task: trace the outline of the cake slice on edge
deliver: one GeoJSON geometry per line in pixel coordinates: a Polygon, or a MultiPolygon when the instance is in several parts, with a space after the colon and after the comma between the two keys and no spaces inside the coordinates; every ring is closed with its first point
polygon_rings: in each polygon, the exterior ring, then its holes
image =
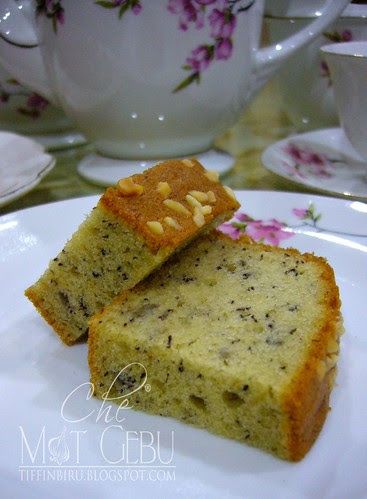
{"type": "Polygon", "coordinates": [[[164,265],[161,270],[118,298],[91,321],[89,340],[89,362],[95,393],[98,397],[118,401],[127,397],[133,408],[164,416],[171,416],[227,437],[237,439],[292,461],[300,460],[310,448],[320,431],[329,409],[329,397],[335,377],[341,327],[340,302],[333,271],[324,259],[292,249],[283,249],[252,243],[247,239],[234,241],[214,231],[188,247],[164,265]],[[141,387],[146,382],[152,388],[148,391],[141,387]]]}
{"type": "Polygon", "coordinates": [[[28,288],[25,293],[41,314],[66,344],[70,345],[86,336],[90,317],[113,299],[120,292],[132,287],[158,267],[170,256],[204,231],[212,228],[230,218],[239,205],[230,188],[221,186],[217,173],[207,171],[194,159],[165,161],[144,172],[122,180],[115,186],[107,189],[96,206],[56,257],[50,263],[48,268],[36,283],[28,288]]]}

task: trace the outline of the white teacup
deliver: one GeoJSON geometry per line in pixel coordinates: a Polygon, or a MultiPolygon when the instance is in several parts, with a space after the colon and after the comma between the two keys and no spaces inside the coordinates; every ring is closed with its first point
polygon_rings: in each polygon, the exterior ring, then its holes
{"type": "Polygon", "coordinates": [[[367,41],[363,42],[356,42],[333,44],[322,47],[321,52],[325,57],[331,73],[339,116],[342,126],[348,138],[358,153],[367,161],[367,41]]]}
{"type": "MultiPolygon", "coordinates": [[[[339,18],[322,32],[308,45],[289,58],[287,62],[281,69],[277,77],[281,96],[285,111],[292,122],[299,130],[310,130],[324,127],[339,126],[338,115],[335,103],[333,88],[325,59],[320,52],[320,48],[324,45],[331,42],[339,43],[352,41],[367,40],[367,5],[351,5],[344,10],[339,18]]],[[[297,0],[290,0],[285,7],[284,2],[276,2],[269,0],[267,4],[265,20],[271,43],[275,43],[285,37],[291,35],[306,25],[319,14],[320,2],[297,0]]]]}
{"type": "Polygon", "coordinates": [[[13,45],[0,41],[0,57],[7,68],[21,81],[58,102],[103,155],[118,158],[159,158],[193,154],[210,149],[214,138],[236,122],[247,102],[284,60],[299,47],[307,43],[335,19],[347,4],[349,0],[325,0],[323,15],[313,21],[311,29],[306,28],[281,43],[259,50],[259,43],[264,5],[262,0],[91,0],[18,0],[3,0],[0,6],[0,34],[13,45]],[[40,57],[32,72],[24,71],[27,50],[21,47],[38,45],[40,57]],[[16,56],[10,54],[16,43],[19,47],[16,56]]]}

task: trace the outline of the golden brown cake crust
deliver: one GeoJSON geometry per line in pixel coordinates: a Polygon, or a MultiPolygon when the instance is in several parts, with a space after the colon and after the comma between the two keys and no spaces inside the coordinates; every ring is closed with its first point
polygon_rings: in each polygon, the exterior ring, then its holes
{"type": "MultiPolygon", "coordinates": [[[[302,254],[294,248],[287,248],[287,253],[294,255],[300,255],[306,261],[312,261],[321,267],[323,280],[327,283],[328,293],[325,297],[324,317],[320,319],[320,328],[317,332],[305,359],[297,374],[293,379],[288,392],[283,394],[284,407],[288,416],[289,426],[286,430],[288,436],[288,440],[285,445],[289,452],[288,460],[297,461],[302,459],[312,446],[321,431],[329,409],[329,399],[336,373],[336,366],[331,364],[328,368],[328,357],[336,353],[333,349],[339,342],[339,338],[342,331],[342,320],[340,311],[341,303],[339,295],[339,290],[336,284],[333,270],[325,259],[310,253],[302,254]]],[[[263,245],[262,251],[285,251],[282,249],[263,245]]],[[[249,243],[244,238],[241,243],[249,243]]]]}
{"type": "Polygon", "coordinates": [[[168,246],[173,247],[179,246],[191,236],[197,232],[198,228],[193,219],[193,209],[187,202],[186,197],[192,190],[204,192],[213,191],[215,198],[215,202],[205,202],[201,204],[211,206],[212,210],[210,214],[205,214],[205,222],[209,223],[222,213],[230,213],[239,208],[239,203],[229,195],[220,183],[209,179],[204,168],[194,159],[184,161],[178,160],[170,160],[160,163],[153,169],[147,170],[141,174],[136,174],[131,177],[134,183],[145,187],[141,195],[124,195],[117,186],[108,188],[99,203],[117,217],[121,219],[132,229],[143,238],[152,251],[157,252],[160,248],[168,246]],[[179,202],[190,211],[190,216],[180,213],[164,205],[164,197],[157,190],[158,182],[167,182],[171,190],[167,198],[179,202]],[[151,231],[146,223],[151,221],[159,221],[165,231],[161,234],[157,234],[151,231]],[[164,223],[164,217],[173,217],[181,227],[180,231],[164,223]]]}
{"type": "Polygon", "coordinates": [[[327,264],[326,260],[309,255],[308,257],[315,259],[318,265],[323,266],[322,276],[328,287],[328,293],[325,297],[324,308],[324,316],[320,321],[320,327],[310,347],[304,363],[295,377],[288,393],[284,394],[284,405],[290,421],[288,448],[289,448],[289,459],[297,461],[303,458],[313,444],[321,430],[329,409],[329,398],[333,385],[336,372],[336,366],[332,360],[332,356],[336,354],[342,329],[342,320],[340,312],[341,305],[338,288],[336,284],[333,269],[327,264]]]}

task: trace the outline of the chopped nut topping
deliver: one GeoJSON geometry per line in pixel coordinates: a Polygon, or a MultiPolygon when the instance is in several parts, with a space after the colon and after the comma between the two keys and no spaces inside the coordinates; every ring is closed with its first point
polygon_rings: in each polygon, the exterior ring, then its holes
{"type": "Polygon", "coordinates": [[[194,211],[193,221],[198,227],[202,227],[205,223],[205,219],[203,214],[200,208],[196,207],[194,211]]]}
{"type": "Polygon", "coordinates": [[[233,191],[229,186],[223,186],[225,190],[229,197],[235,201],[237,201],[237,200],[233,191]]]}
{"type": "Polygon", "coordinates": [[[133,181],[131,177],[127,177],[129,178],[125,178],[118,181],[118,187],[122,194],[126,196],[130,196],[141,195],[144,190],[144,188],[142,185],[136,184],[133,181]]]}
{"type": "Polygon", "coordinates": [[[202,215],[207,215],[212,213],[212,207],[208,205],[205,205],[201,207],[201,212],[204,214],[202,215]]]}
{"type": "Polygon", "coordinates": [[[194,197],[191,195],[189,194],[185,196],[185,198],[189,205],[194,208],[196,207],[201,208],[202,206],[200,202],[194,197]]]}
{"type": "Polygon", "coordinates": [[[173,199],[165,199],[163,202],[167,207],[179,213],[189,216],[191,215],[190,211],[182,204],[180,202],[172,200],[173,199]]]}
{"type": "Polygon", "coordinates": [[[159,182],[157,188],[157,190],[161,196],[165,199],[170,195],[172,190],[171,189],[170,184],[169,186],[168,182],[159,182]]]}
{"type": "Polygon", "coordinates": [[[192,190],[194,191],[189,191],[189,194],[201,203],[203,202],[207,202],[208,200],[208,194],[204,192],[200,191],[192,190]]]}
{"type": "Polygon", "coordinates": [[[215,171],[207,170],[205,173],[205,175],[210,181],[215,182],[219,182],[219,173],[215,171]]]}
{"type": "Polygon", "coordinates": [[[203,206],[197,199],[190,194],[189,194],[185,197],[190,206],[194,208],[194,215],[198,212],[202,213],[203,215],[207,215],[211,213],[212,211],[212,207],[208,205],[203,206]]]}
{"type": "Polygon", "coordinates": [[[193,167],[194,165],[193,161],[192,161],[189,159],[183,159],[182,162],[183,163],[187,166],[189,167],[193,167]]]}
{"type": "Polygon", "coordinates": [[[161,223],[157,221],[149,221],[148,220],[147,225],[151,231],[152,232],[159,235],[163,234],[164,230],[164,229],[161,223]]]}
{"type": "Polygon", "coordinates": [[[207,194],[208,198],[208,202],[211,203],[215,203],[216,201],[216,197],[213,191],[208,191],[207,194]]]}
{"type": "Polygon", "coordinates": [[[181,225],[173,218],[168,216],[164,218],[164,222],[169,226],[176,229],[176,230],[180,230],[182,229],[181,225]]]}

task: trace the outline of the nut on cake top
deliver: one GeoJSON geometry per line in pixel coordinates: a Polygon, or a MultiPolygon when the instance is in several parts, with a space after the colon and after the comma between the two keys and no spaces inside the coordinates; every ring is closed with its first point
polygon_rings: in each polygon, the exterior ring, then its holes
{"type": "Polygon", "coordinates": [[[169,246],[173,247],[179,246],[203,226],[209,224],[222,214],[227,215],[239,208],[239,204],[230,188],[223,186],[219,183],[218,174],[204,169],[199,162],[193,159],[164,161],[154,168],[128,178],[120,180],[116,186],[108,188],[98,203],[125,222],[133,230],[143,238],[152,251],[157,251],[161,248],[169,246]]]}

